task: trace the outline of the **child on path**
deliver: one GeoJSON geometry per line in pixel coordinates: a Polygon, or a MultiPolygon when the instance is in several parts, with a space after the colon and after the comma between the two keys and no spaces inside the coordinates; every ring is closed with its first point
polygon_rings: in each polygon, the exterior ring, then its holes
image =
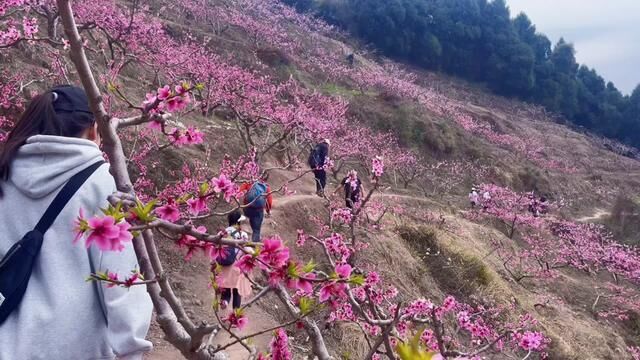
{"type": "MultiPolygon", "coordinates": [[[[225,310],[231,302],[233,309],[241,308],[242,298],[251,295],[251,283],[238,267],[234,264],[236,259],[244,254],[236,248],[229,248],[226,250],[230,251],[231,261],[227,262],[230,265],[221,265],[222,268],[219,275],[222,279],[219,285],[220,286],[221,300],[220,307],[225,310]]],[[[248,234],[242,230],[241,223],[247,219],[237,210],[228,215],[228,223],[229,227],[226,230],[227,234],[232,238],[236,240],[248,240],[248,234]]]]}

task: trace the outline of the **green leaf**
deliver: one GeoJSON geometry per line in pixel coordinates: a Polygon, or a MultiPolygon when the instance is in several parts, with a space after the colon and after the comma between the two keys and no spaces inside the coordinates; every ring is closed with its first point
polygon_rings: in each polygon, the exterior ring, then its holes
{"type": "Polygon", "coordinates": [[[101,211],[102,211],[104,215],[113,217],[115,221],[115,223],[118,223],[124,219],[125,219],[126,215],[122,210],[122,203],[119,202],[115,207],[113,205],[109,204],[106,208],[102,208],[101,211]]]}
{"type": "Polygon", "coordinates": [[[219,296],[214,296],[214,297],[212,301],[212,308],[217,311],[218,309],[219,311],[220,301],[218,297],[219,296]]]}
{"type": "Polygon", "coordinates": [[[365,281],[365,277],[363,275],[357,274],[355,274],[351,276],[349,280],[349,283],[357,286],[361,286],[364,285],[365,281]]]}
{"type": "Polygon", "coordinates": [[[315,262],[312,260],[311,260],[303,267],[302,272],[305,273],[309,273],[314,271],[316,266],[315,262]]]}
{"type": "Polygon", "coordinates": [[[146,204],[142,203],[140,200],[136,200],[136,206],[131,210],[134,215],[141,221],[147,223],[151,222],[151,221],[155,220],[155,216],[152,215],[152,212],[157,201],[158,200],[153,200],[146,204]]]}
{"type": "Polygon", "coordinates": [[[209,189],[209,183],[205,182],[206,183],[202,183],[199,187],[199,194],[201,197],[206,195],[209,189]]]}
{"type": "Polygon", "coordinates": [[[138,274],[136,275],[138,275],[138,279],[144,281],[145,279],[143,275],[139,270],[139,269],[136,268],[136,269],[131,270],[132,275],[138,274]]]}
{"type": "Polygon", "coordinates": [[[189,194],[185,194],[175,200],[177,204],[182,204],[186,203],[189,199],[193,198],[193,195],[189,194]]]}
{"type": "Polygon", "coordinates": [[[408,343],[400,343],[396,346],[396,350],[401,360],[431,360],[436,353],[427,351],[422,345],[420,338],[423,332],[424,332],[424,328],[422,328],[410,339],[408,343]]]}
{"type": "Polygon", "coordinates": [[[313,309],[315,306],[315,302],[313,299],[306,297],[301,297],[299,300],[299,307],[302,314],[302,315],[306,315],[310,313],[313,309]]]}
{"type": "Polygon", "coordinates": [[[293,262],[289,262],[287,269],[287,273],[289,277],[294,278],[299,278],[300,275],[298,271],[297,265],[293,262]]]}

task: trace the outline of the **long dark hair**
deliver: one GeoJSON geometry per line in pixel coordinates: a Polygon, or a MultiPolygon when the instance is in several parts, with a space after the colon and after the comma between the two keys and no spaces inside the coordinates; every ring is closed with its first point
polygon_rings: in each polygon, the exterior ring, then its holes
{"type": "MultiPolygon", "coordinates": [[[[68,86],[53,87],[52,89],[33,98],[10,133],[0,152],[0,184],[4,181],[8,180],[9,176],[11,163],[15,157],[20,147],[25,144],[28,138],[35,135],[51,135],[69,137],[78,137],[87,129],[95,125],[95,121],[94,116],[90,113],[74,111],[55,111],[53,103],[56,96],[53,92],[68,86]]],[[[3,192],[0,186],[0,196],[2,198],[3,192]]]]}

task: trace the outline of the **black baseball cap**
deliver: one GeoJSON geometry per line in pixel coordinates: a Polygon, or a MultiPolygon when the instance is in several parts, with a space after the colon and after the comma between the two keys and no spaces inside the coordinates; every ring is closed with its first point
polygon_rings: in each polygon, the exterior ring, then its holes
{"type": "Polygon", "coordinates": [[[232,226],[246,220],[246,217],[238,210],[236,210],[229,214],[228,215],[228,222],[229,226],[232,226]]]}
{"type": "Polygon", "coordinates": [[[80,87],[69,85],[54,86],[50,91],[53,93],[53,106],[56,113],[63,112],[81,112],[91,114],[93,114],[89,107],[88,98],[84,90],[80,87]]]}

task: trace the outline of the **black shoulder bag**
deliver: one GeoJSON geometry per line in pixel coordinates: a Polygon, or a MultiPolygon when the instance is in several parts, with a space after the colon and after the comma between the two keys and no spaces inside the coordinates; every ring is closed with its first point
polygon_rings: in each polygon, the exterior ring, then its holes
{"type": "Polygon", "coordinates": [[[12,311],[17,309],[26,291],[33,267],[42,246],[44,235],[71,198],[85,182],[104,162],[100,160],[72,177],[64,186],[51,203],[33,230],[29,231],[24,237],[10,248],[5,256],[0,261],[0,325],[7,319],[12,311]]]}

